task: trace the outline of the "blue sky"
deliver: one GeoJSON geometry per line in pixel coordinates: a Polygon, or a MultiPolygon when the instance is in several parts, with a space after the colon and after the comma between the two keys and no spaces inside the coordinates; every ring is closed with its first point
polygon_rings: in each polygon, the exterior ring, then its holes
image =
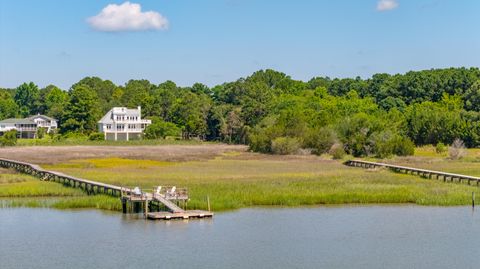
{"type": "Polygon", "coordinates": [[[379,0],[136,0],[129,1],[141,5],[142,12],[153,11],[160,24],[150,25],[148,21],[140,26],[116,26],[115,30],[105,28],[105,24],[94,24],[89,18],[99,15],[108,4],[121,5],[124,1],[85,0],[80,1],[46,0],[1,0],[0,5],[0,87],[15,87],[26,81],[33,81],[42,87],[52,83],[66,89],[85,76],[98,76],[122,85],[129,79],[147,79],[154,83],[172,80],[183,87],[198,82],[213,85],[247,76],[259,69],[272,68],[286,73],[297,79],[307,80],[315,76],[346,77],[368,77],[377,72],[402,73],[407,71],[455,66],[480,67],[480,24],[478,20],[480,0],[381,0],[388,5],[379,6],[379,0]]]}

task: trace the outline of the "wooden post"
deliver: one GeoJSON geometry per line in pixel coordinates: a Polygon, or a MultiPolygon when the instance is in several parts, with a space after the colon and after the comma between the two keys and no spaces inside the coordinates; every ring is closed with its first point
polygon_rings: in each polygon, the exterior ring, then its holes
{"type": "Polygon", "coordinates": [[[475,206],[475,192],[472,192],[472,208],[476,207],[475,206]]]}
{"type": "Polygon", "coordinates": [[[147,218],[148,212],[148,198],[145,199],[144,208],[144,217],[147,218]]]}
{"type": "Polygon", "coordinates": [[[123,214],[126,214],[127,212],[127,202],[126,198],[123,198],[121,199],[122,203],[122,210],[123,214]]]}
{"type": "Polygon", "coordinates": [[[208,194],[207,196],[207,203],[208,211],[210,212],[211,211],[210,204],[210,200],[208,194]]]}

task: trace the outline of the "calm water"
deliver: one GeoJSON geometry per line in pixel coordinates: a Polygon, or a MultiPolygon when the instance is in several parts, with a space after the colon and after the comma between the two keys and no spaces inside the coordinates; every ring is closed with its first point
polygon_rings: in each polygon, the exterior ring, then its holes
{"type": "Polygon", "coordinates": [[[469,207],[442,208],[406,206],[375,206],[371,207],[338,207],[295,209],[248,209],[229,213],[217,214],[213,220],[201,220],[157,222],[128,218],[120,214],[97,211],[61,211],[45,209],[0,209],[0,268],[142,268],[256,268],[464,268],[480,268],[480,211],[473,213],[469,207]]]}

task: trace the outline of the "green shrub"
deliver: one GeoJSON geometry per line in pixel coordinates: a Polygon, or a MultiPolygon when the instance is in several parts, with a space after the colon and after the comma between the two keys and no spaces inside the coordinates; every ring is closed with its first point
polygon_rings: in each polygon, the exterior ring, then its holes
{"type": "Polygon", "coordinates": [[[145,131],[145,138],[148,139],[165,139],[167,136],[172,137],[177,137],[181,135],[181,130],[178,126],[173,123],[169,122],[166,122],[161,119],[157,117],[153,119],[152,120],[152,124],[147,127],[145,131]]]}
{"type": "Polygon", "coordinates": [[[90,134],[88,139],[91,141],[101,141],[105,140],[105,137],[103,133],[95,132],[90,134]]]}
{"type": "Polygon", "coordinates": [[[383,133],[376,134],[374,139],[375,151],[375,155],[380,158],[384,158],[388,157],[392,155],[402,156],[406,156],[413,155],[415,146],[413,142],[409,138],[403,137],[397,134],[393,134],[393,135],[389,132],[381,132],[383,133]]]}
{"type": "Polygon", "coordinates": [[[341,143],[334,143],[331,147],[329,151],[327,152],[335,159],[342,159],[345,155],[346,153],[344,149],[344,145],[341,143]]]}
{"type": "Polygon", "coordinates": [[[68,132],[62,135],[62,139],[73,141],[73,140],[84,141],[88,140],[88,136],[82,133],[78,132],[68,132]]]}
{"type": "Polygon", "coordinates": [[[394,154],[398,156],[410,156],[414,154],[415,146],[414,144],[409,138],[405,137],[397,136],[393,141],[393,154],[394,154]]]}
{"type": "Polygon", "coordinates": [[[289,137],[278,137],[272,141],[272,146],[271,144],[272,152],[273,154],[286,155],[290,154],[294,154],[298,152],[300,148],[300,143],[298,139],[289,137]]]}
{"type": "Polygon", "coordinates": [[[17,131],[15,130],[11,130],[6,132],[5,132],[1,138],[0,136],[0,146],[15,146],[17,141],[17,131]]]}
{"type": "Polygon", "coordinates": [[[249,146],[250,150],[255,152],[270,153],[271,153],[271,145],[272,145],[270,137],[269,137],[264,129],[257,127],[255,127],[252,132],[248,134],[249,146]]]}
{"type": "Polygon", "coordinates": [[[37,129],[36,135],[38,139],[43,139],[46,133],[46,128],[41,127],[37,129]]]}
{"type": "Polygon", "coordinates": [[[336,135],[334,130],[328,127],[322,127],[322,128],[310,130],[306,138],[304,143],[306,148],[311,148],[313,154],[320,155],[328,152],[335,143],[337,139],[336,135]]]}
{"type": "Polygon", "coordinates": [[[440,142],[438,143],[437,143],[435,148],[436,152],[436,153],[440,154],[446,152],[447,150],[447,149],[446,145],[441,142],[440,142]]]}

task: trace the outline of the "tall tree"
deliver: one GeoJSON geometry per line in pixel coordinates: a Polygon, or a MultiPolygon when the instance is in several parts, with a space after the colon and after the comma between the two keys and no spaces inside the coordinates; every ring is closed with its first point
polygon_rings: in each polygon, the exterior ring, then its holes
{"type": "Polygon", "coordinates": [[[50,85],[46,88],[50,88],[49,89],[45,96],[43,105],[45,109],[44,113],[49,116],[50,116],[56,119],[61,119],[68,101],[68,93],[62,90],[55,86],[50,85]]]}
{"type": "Polygon", "coordinates": [[[7,91],[2,89],[1,91],[0,89],[0,120],[2,120],[8,118],[12,118],[16,116],[18,109],[18,107],[10,93],[7,91]]]}
{"type": "Polygon", "coordinates": [[[69,101],[66,108],[64,116],[62,119],[62,132],[66,132],[77,131],[83,133],[87,133],[96,130],[98,120],[100,120],[101,115],[98,101],[98,97],[95,91],[84,85],[78,85],[69,92],[69,101]]]}
{"type": "Polygon", "coordinates": [[[39,111],[39,87],[32,82],[29,83],[24,83],[16,88],[15,96],[14,97],[15,101],[19,108],[19,114],[24,117],[31,115],[37,114],[39,111]]]}

